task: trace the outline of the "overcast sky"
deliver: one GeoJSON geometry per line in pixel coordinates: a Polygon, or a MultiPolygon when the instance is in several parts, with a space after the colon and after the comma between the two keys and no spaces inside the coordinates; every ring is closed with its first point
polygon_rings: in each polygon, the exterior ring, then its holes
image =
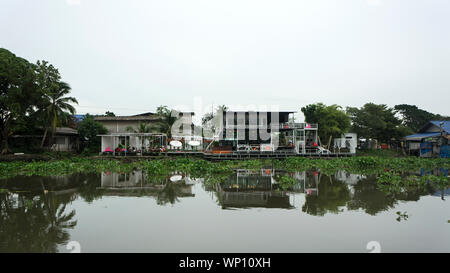
{"type": "Polygon", "coordinates": [[[70,0],[0,0],[0,46],[32,62],[43,58],[59,68],[64,80],[72,86],[72,93],[79,100],[78,113],[103,113],[108,110],[124,115],[152,111],[161,104],[179,108],[185,104],[188,110],[211,109],[211,103],[228,105],[237,111],[249,104],[274,106],[282,110],[299,110],[304,105],[317,102],[361,107],[366,102],[383,103],[392,106],[403,103],[416,104],[419,108],[450,116],[450,0],[270,0],[160,0],[156,1],[70,0]]]}

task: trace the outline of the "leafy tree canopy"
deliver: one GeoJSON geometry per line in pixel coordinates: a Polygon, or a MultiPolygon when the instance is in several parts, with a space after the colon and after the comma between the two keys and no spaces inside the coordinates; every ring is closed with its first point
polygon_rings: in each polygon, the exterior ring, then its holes
{"type": "Polygon", "coordinates": [[[414,132],[417,132],[431,120],[450,120],[450,117],[447,117],[436,114],[431,113],[427,111],[420,109],[415,105],[399,104],[400,105],[395,105],[394,109],[402,116],[402,121],[403,125],[409,128],[414,132]]]}
{"type": "Polygon", "coordinates": [[[387,142],[393,139],[398,139],[410,132],[402,123],[400,119],[396,117],[396,113],[394,109],[382,104],[366,103],[363,107],[359,108],[353,107],[347,107],[347,113],[350,115],[352,123],[352,130],[362,137],[376,139],[380,141],[387,142]]]}
{"type": "Polygon", "coordinates": [[[79,123],[78,132],[82,141],[84,142],[84,146],[90,150],[100,150],[101,138],[97,135],[107,133],[107,129],[100,123],[94,120],[93,116],[86,114],[85,118],[79,123]]]}
{"type": "Polygon", "coordinates": [[[311,104],[301,108],[301,110],[305,117],[305,121],[308,123],[317,123],[319,127],[318,132],[322,142],[326,142],[330,137],[340,137],[341,134],[346,132],[349,127],[350,129],[350,118],[344,110],[339,106],[335,104],[327,106],[322,103],[318,103],[314,104],[311,104]]]}
{"type": "Polygon", "coordinates": [[[34,69],[34,65],[22,58],[16,56],[6,49],[0,48],[0,124],[1,154],[9,152],[8,143],[8,137],[13,134],[15,125],[23,124],[23,119],[33,111],[39,97],[39,95],[36,91],[36,85],[34,69]]]}

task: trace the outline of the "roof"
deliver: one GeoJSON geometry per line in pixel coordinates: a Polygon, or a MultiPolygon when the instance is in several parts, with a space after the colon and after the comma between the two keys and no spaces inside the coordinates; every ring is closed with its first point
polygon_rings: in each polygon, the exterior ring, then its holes
{"type": "Polygon", "coordinates": [[[441,121],[438,120],[434,121],[430,121],[418,131],[418,133],[411,135],[410,135],[403,137],[407,140],[416,140],[420,141],[424,138],[433,137],[435,137],[440,135],[440,131],[432,132],[426,132],[427,129],[431,126],[435,126],[439,128],[440,128],[440,124],[443,123],[442,126],[444,136],[445,135],[450,135],[450,121],[441,121]]]}
{"type": "Polygon", "coordinates": [[[155,121],[160,119],[160,117],[156,115],[151,115],[147,116],[116,116],[112,117],[106,116],[102,116],[94,117],[94,120],[99,121],[155,121]]]}
{"type": "MultiPolygon", "coordinates": [[[[67,127],[56,127],[55,134],[56,135],[78,135],[78,131],[75,129],[67,127]]],[[[19,138],[36,137],[43,137],[43,135],[41,134],[30,135],[22,134],[19,134],[11,136],[14,137],[19,138]]],[[[43,131],[43,129],[41,128],[37,128],[38,130],[43,131]]]]}
{"type": "Polygon", "coordinates": [[[101,134],[96,136],[100,136],[111,137],[126,136],[167,136],[166,134],[162,133],[111,133],[109,134],[101,134]]]}
{"type": "Polygon", "coordinates": [[[138,114],[136,115],[132,115],[135,116],[152,116],[157,115],[155,113],[151,112],[147,112],[145,113],[138,114]]]}
{"type": "Polygon", "coordinates": [[[450,133],[450,121],[438,120],[434,120],[436,121],[430,121],[421,128],[418,132],[419,133],[426,133],[427,130],[431,127],[435,127],[440,128],[440,123],[443,123],[442,130],[448,134],[450,133]]]}
{"type": "Polygon", "coordinates": [[[78,131],[75,129],[67,127],[56,127],[55,134],[68,135],[78,135],[78,131]]]}
{"type": "Polygon", "coordinates": [[[423,139],[424,138],[439,136],[441,134],[438,132],[435,132],[431,133],[421,133],[405,136],[405,139],[408,140],[417,140],[419,141],[423,139]]]}
{"type": "Polygon", "coordinates": [[[450,134],[450,121],[432,121],[428,122],[431,123],[436,126],[439,127],[440,127],[440,123],[442,122],[443,123],[442,127],[443,131],[444,131],[448,134],[450,134]]]}
{"type": "Polygon", "coordinates": [[[77,121],[82,121],[85,117],[85,115],[83,114],[75,114],[74,116],[77,121]]]}
{"type": "Polygon", "coordinates": [[[275,113],[286,114],[297,113],[297,111],[233,111],[227,110],[229,111],[222,111],[225,113],[229,112],[236,113],[251,113],[249,112],[258,113],[275,113]]]}

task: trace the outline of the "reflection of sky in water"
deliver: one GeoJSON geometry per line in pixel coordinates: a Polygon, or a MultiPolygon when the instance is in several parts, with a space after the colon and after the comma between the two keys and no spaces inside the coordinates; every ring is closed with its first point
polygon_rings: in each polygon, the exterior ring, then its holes
{"type": "MultiPolygon", "coordinates": [[[[0,182],[1,188],[9,188],[17,193],[2,196],[2,205],[6,202],[11,205],[8,211],[2,206],[2,228],[0,236],[9,240],[0,244],[0,252],[14,249],[25,251],[54,251],[67,252],[64,241],[75,240],[80,242],[82,251],[89,252],[103,251],[194,252],[337,252],[345,251],[366,252],[366,243],[373,240],[381,242],[382,251],[388,252],[403,251],[450,251],[450,208],[447,201],[441,200],[443,194],[438,190],[415,191],[393,196],[378,191],[374,177],[339,172],[330,177],[319,172],[264,171],[235,173],[219,184],[212,185],[205,183],[203,178],[194,178],[180,172],[159,179],[154,183],[147,183],[153,179],[138,171],[128,174],[104,173],[100,175],[75,175],[64,177],[33,177],[12,179],[0,182]],[[53,241],[37,231],[55,223],[54,215],[67,215],[66,219],[55,224],[61,228],[53,230],[53,241]],[[294,178],[295,182],[287,189],[281,187],[281,179],[284,175],[294,178]],[[15,238],[25,238],[29,243],[14,243],[15,238]],[[22,219],[20,227],[9,215],[22,219]],[[397,212],[406,213],[407,217],[398,220],[397,212]],[[67,227],[67,222],[74,223],[73,228],[67,227]],[[47,242],[46,249],[41,248],[46,245],[38,242],[47,242]],[[43,189],[49,192],[42,195],[43,189]]],[[[444,200],[448,194],[448,188],[444,193],[444,200]]]]}

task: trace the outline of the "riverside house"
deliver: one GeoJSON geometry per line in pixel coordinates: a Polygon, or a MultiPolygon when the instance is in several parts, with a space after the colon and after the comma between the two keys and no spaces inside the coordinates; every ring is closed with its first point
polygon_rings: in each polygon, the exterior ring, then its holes
{"type": "Polygon", "coordinates": [[[404,139],[406,143],[409,154],[413,154],[420,155],[420,157],[437,157],[450,158],[450,121],[429,121],[426,125],[421,128],[416,134],[406,136],[404,139]]]}

